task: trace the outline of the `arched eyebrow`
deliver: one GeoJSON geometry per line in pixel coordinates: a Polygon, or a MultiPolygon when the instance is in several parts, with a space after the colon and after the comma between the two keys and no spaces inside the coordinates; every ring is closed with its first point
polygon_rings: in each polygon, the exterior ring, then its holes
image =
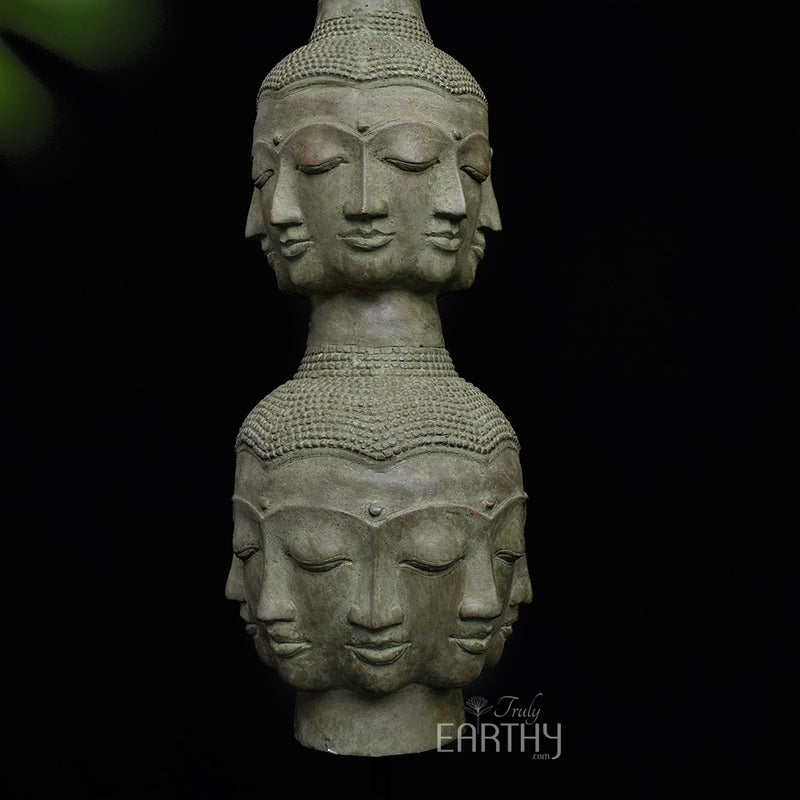
{"type": "MultiPolygon", "coordinates": [[[[370,519],[359,514],[330,506],[323,506],[289,503],[285,504],[271,503],[267,509],[258,511],[246,500],[235,496],[234,501],[239,500],[257,513],[260,520],[264,521],[275,516],[298,511],[323,513],[327,515],[335,515],[347,519],[351,519],[368,525],[373,528],[378,526],[370,519]]],[[[364,512],[368,515],[369,511],[364,512]]]]}
{"type": "Polygon", "coordinates": [[[403,119],[398,119],[384,124],[377,128],[371,129],[361,136],[367,144],[379,136],[399,127],[419,128],[437,135],[445,142],[451,144],[455,144],[451,135],[441,127],[433,123],[428,123],[403,119]]]}
{"type": "Polygon", "coordinates": [[[254,140],[251,150],[251,161],[258,157],[265,157],[277,160],[278,155],[277,148],[272,142],[261,138],[259,138],[254,140]]]}
{"type": "Polygon", "coordinates": [[[233,495],[233,502],[245,506],[262,521],[279,514],[293,511],[318,512],[335,515],[356,520],[376,529],[393,520],[406,516],[430,510],[454,511],[460,513],[466,512],[479,517],[487,521],[495,519],[508,507],[514,503],[527,501],[528,496],[524,491],[509,496],[489,509],[477,509],[465,504],[451,503],[431,503],[411,508],[407,507],[378,518],[372,518],[365,506],[364,515],[330,506],[314,506],[292,503],[283,504],[271,503],[267,509],[256,508],[250,501],[239,495],[233,495]]]}
{"type": "Polygon", "coordinates": [[[303,135],[324,133],[328,132],[337,134],[354,141],[360,141],[362,137],[358,133],[343,126],[337,124],[325,122],[315,122],[303,126],[283,136],[277,148],[283,148],[290,144],[299,137],[303,135]]]}
{"type": "Polygon", "coordinates": [[[480,132],[473,132],[463,137],[458,143],[457,147],[460,149],[466,145],[472,142],[477,140],[481,140],[488,145],[490,144],[488,137],[484,134],[480,132]]]}
{"type": "Polygon", "coordinates": [[[234,494],[232,497],[232,502],[241,506],[243,506],[252,512],[259,520],[263,520],[267,514],[266,510],[257,508],[247,499],[241,496],[234,494]]]}

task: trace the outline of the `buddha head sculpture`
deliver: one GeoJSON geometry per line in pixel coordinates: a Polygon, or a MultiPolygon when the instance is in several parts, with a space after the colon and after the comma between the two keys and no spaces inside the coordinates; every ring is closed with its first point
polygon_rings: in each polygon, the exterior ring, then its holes
{"type": "Polygon", "coordinates": [[[382,0],[366,3],[349,0],[321,0],[310,42],[287,56],[270,71],[259,90],[252,155],[254,189],[245,234],[259,240],[283,291],[305,296],[350,289],[371,290],[399,287],[440,293],[470,287],[484,252],[486,231],[500,229],[500,219],[491,181],[486,98],[476,81],[461,64],[435,47],[423,21],[418,0],[382,0]]]}
{"type": "Polygon", "coordinates": [[[437,724],[464,722],[462,689],[498,661],[521,604],[532,599],[523,539],[526,507],[516,434],[487,395],[458,376],[444,347],[436,297],[471,286],[489,231],[501,228],[491,180],[486,98],[464,66],[433,46],[417,0],[321,0],[310,43],[289,54],[268,74],[259,91],[252,155],[254,188],[245,233],[260,241],[282,291],[310,297],[312,308],[306,354],[295,377],[266,396],[245,419],[237,438],[232,561],[226,594],[235,601],[261,661],[297,690],[295,737],[308,747],[359,756],[423,751],[437,746],[437,724]]]}
{"type": "Polygon", "coordinates": [[[434,748],[437,722],[463,722],[460,689],[497,661],[515,605],[530,600],[524,542],[525,502],[516,436],[502,413],[483,393],[457,375],[445,351],[435,348],[396,348],[391,353],[331,348],[306,355],[295,377],[262,400],[244,421],[237,439],[237,466],[234,495],[234,557],[227,596],[239,601],[260,658],[297,689],[296,738],[310,747],[359,754],[384,754],[434,748]],[[408,722],[391,736],[375,736],[385,725],[387,705],[408,722]]]}

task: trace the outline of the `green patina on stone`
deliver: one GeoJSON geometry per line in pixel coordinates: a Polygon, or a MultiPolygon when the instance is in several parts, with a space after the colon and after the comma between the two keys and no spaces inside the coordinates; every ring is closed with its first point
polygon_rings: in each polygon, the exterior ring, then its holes
{"type": "Polygon", "coordinates": [[[501,229],[491,178],[486,98],[466,68],[433,45],[417,0],[321,0],[310,42],[282,59],[265,79],[258,94],[253,150],[253,194],[245,234],[260,243],[283,292],[309,297],[311,307],[307,351],[293,378],[269,393],[247,416],[236,439],[233,554],[226,595],[237,603],[260,660],[298,690],[294,734],[307,748],[374,757],[436,748],[438,728],[464,722],[462,688],[498,662],[521,605],[532,600],[524,538],[526,500],[519,461],[519,442],[509,421],[484,393],[458,375],[444,344],[436,297],[471,286],[490,231],[501,229]]]}

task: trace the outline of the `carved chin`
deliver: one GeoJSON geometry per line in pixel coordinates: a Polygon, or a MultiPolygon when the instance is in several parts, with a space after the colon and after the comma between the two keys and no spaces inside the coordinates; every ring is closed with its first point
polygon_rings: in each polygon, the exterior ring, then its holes
{"type": "Polygon", "coordinates": [[[462,242],[458,251],[434,247],[428,241],[425,245],[428,255],[421,254],[411,262],[401,256],[390,254],[387,248],[362,252],[352,251],[349,257],[334,267],[331,262],[323,266],[315,247],[309,246],[289,257],[273,248],[265,249],[266,257],[276,277],[278,288],[286,294],[305,296],[320,292],[332,291],[344,284],[366,290],[396,288],[408,288],[413,290],[432,289],[439,291],[451,291],[469,288],[474,281],[478,264],[484,251],[474,243],[467,248],[462,242]]]}
{"type": "Polygon", "coordinates": [[[356,688],[375,695],[385,695],[396,691],[408,684],[413,666],[412,655],[409,648],[397,658],[390,662],[382,664],[365,662],[359,659],[357,655],[352,656],[354,662],[348,672],[348,676],[356,688]]]}

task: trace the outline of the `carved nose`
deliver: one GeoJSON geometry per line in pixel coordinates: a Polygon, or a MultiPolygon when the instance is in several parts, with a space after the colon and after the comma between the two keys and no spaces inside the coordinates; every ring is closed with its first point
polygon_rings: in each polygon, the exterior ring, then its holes
{"type": "Polygon", "coordinates": [[[491,177],[483,184],[482,195],[481,211],[479,219],[479,227],[486,230],[497,232],[503,229],[502,227],[498,204],[491,182],[491,177]]]}
{"type": "Polygon", "coordinates": [[[368,169],[366,154],[362,146],[360,170],[356,170],[356,179],[348,194],[343,207],[343,213],[345,217],[351,217],[371,219],[377,217],[387,216],[390,211],[379,181],[373,178],[368,169]]]}
{"type": "Polygon", "coordinates": [[[473,562],[468,571],[463,601],[459,609],[459,616],[463,619],[493,619],[499,617],[503,610],[503,605],[497,591],[490,559],[484,558],[473,562]]]}
{"type": "Polygon", "coordinates": [[[249,239],[264,236],[266,233],[260,200],[260,195],[258,190],[254,190],[250,206],[248,212],[245,229],[245,238],[249,239]]]}
{"type": "Polygon", "coordinates": [[[516,572],[513,580],[510,604],[514,606],[521,604],[529,604],[533,602],[532,586],[528,567],[525,555],[516,564],[516,572]]]}
{"type": "Polygon", "coordinates": [[[398,601],[395,583],[387,573],[380,565],[376,564],[371,569],[366,570],[359,583],[357,598],[347,615],[347,619],[351,624],[367,629],[376,630],[397,625],[403,621],[404,616],[398,601]]]}
{"type": "Polygon", "coordinates": [[[287,178],[281,178],[279,173],[274,179],[276,184],[270,208],[269,220],[271,225],[278,226],[294,225],[303,223],[303,216],[298,203],[295,191],[287,178]]]}
{"type": "Polygon", "coordinates": [[[468,216],[466,200],[457,166],[454,160],[450,163],[446,160],[440,165],[439,178],[435,198],[435,214],[455,220],[460,220],[468,216]]]}
{"type": "Polygon", "coordinates": [[[297,615],[296,609],[289,596],[288,588],[280,574],[280,570],[269,570],[265,568],[259,600],[256,612],[256,619],[264,624],[279,621],[290,621],[295,619],[297,615]]]}
{"type": "Polygon", "coordinates": [[[245,602],[246,598],[244,586],[243,566],[241,560],[234,555],[231,564],[225,587],[225,595],[226,599],[232,600],[240,602],[245,602]]]}

